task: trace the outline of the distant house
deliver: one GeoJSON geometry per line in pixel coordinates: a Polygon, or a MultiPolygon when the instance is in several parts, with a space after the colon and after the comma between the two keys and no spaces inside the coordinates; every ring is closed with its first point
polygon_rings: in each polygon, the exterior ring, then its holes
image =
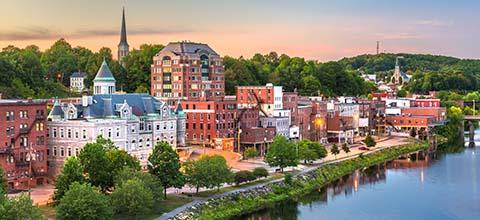
{"type": "Polygon", "coordinates": [[[74,72],[70,77],[70,89],[71,91],[80,93],[81,92],[85,89],[85,79],[87,75],[86,73],[82,72],[74,72]]]}

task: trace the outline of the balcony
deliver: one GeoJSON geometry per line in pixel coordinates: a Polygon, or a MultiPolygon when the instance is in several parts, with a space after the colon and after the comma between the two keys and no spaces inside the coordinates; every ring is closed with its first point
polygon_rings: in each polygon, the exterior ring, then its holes
{"type": "Polygon", "coordinates": [[[42,120],[45,119],[45,115],[41,115],[39,114],[34,117],[38,120],[42,120]]]}

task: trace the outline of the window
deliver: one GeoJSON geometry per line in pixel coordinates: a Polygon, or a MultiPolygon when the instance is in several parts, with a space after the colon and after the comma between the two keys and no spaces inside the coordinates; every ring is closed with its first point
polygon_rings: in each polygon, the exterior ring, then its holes
{"type": "Polygon", "coordinates": [[[53,147],[53,156],[57,156],[57,147],[53,147]]]}
{"type": "Polygon", "coordinates": [[[120,128],[117,127],[116,130],[116,137],[119,137],[120,135],[120,128]]]}
{"type": "Polygon", "coordinates": [[[72,156],[72,151],[70,147],[68,147],[67,150],[67,155],[68,157],[72,156]]]}
{"type": "Polygon", "coordinates": [[[60,149],[60,157],[64,157],[65,155],[64,149],[62,146],[60,149]]]}
{"type": "Polygon", "coordinates": [[[58,129],[54,128],[52,130],[52,135],[55,139],[57,136],[57,130],[58,129]]]}
{"type": "Polygon", "coordinates": [[[60,129],[60,138],[64,138],[64,129],[60,129]]]}
{"type": "Polygon", "coordinates": [[[82,135],[83,139],[86,139],[87,137],[86,130],[84,130],[86,129],[82,130],[82,135]]]}
{"type": "Polygon", "coordinates": [[[68,129],[67,132],[67,137],[70,138],[72,137],[72,133],[71,129],[68,129]]]}

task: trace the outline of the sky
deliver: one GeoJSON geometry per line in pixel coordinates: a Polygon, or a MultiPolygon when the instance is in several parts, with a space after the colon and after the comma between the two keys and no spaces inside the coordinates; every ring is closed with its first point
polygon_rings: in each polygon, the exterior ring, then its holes
{"type": "Polygon", "coordinates": [[[221,55],[250,57],[257,53],[267,53],[271,51],[323,61],[336,60],[357,55],[376,52],[376,41],[380,41],[380,51],[391,53],[424,53],[476,59],[480,58],[480,1],[466,0],[273,0],[96,0],[0,0],[0,48],[12,45],[23,47],[33,44],[37,45],[43,50],[49,47],[59,38],[64,38],[74,46],[83,46],[96,51],[103,46],[110,47],[115,54],[119,39],[122,6],[126,11],[128,41],[131,48],[137,48],[142,44],[164,44],[185,40],[206,43],[221,55]]]}

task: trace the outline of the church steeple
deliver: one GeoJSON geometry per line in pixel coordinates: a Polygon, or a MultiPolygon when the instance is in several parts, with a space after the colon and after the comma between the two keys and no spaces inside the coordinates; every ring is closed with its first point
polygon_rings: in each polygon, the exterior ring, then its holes
{"type": "Polygon", "coordinates": [[[121,31],[120,42],[118,46],[118,60],[122,65],[122,66],[124,65],[123,58],[128,55],[129,51],[129,46],[127,40],[126,26],[125,15],[125,10],[123,7],[122,14],[122,22],[121,31]]]}

